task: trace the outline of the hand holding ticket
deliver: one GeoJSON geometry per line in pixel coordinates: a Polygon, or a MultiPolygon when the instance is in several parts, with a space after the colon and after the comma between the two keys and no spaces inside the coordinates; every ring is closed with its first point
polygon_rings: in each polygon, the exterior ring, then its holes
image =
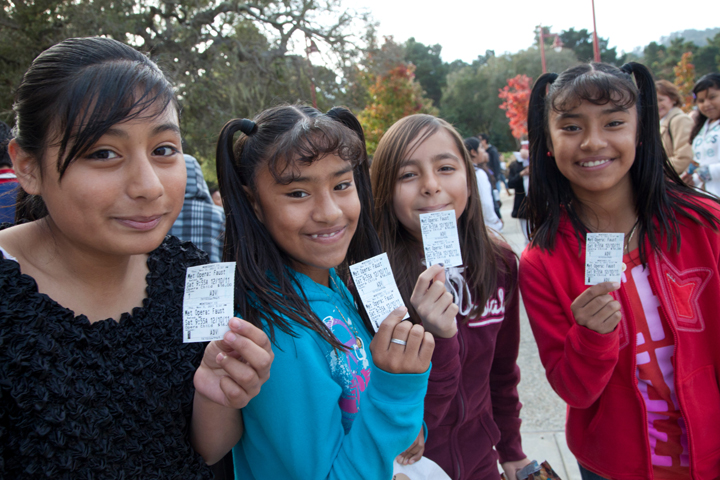
{"type": "Polygon", "coordinates": [[[228,323],[233,316],[235,267],[235,262],[224,262],[187,268],[185,290],[183,304],[183,343],[204,342],[222,339],[224,334],[229,330],[228,323]]]}
{"type": "Polygon", "coordinates": [[[419,214],[423,240],[423,246],[426,259],[426,266],[429,267],[438,263],[442,263],[446,267],[461,266],[463,263],[459,241],[455,210],[419,214]]]}
{"type": "MultiPolygon", "coordinates": [[[[393,310],[404,305],[403,301],[396,284],[386,252],[369,259],[350,266],[354,284],[357,289],[370,320],[376,332],[382,322],[393,310]]],[[[409,318],[408,314],[403,318],[409,318]]]]}
{"type": "Polygon", "coordinates": [[[620,282],[622,274],[624,239],[624,234],[620,233],[588,233],[586,239],[585,285],[594,285],[604,282],[620,282]]]}

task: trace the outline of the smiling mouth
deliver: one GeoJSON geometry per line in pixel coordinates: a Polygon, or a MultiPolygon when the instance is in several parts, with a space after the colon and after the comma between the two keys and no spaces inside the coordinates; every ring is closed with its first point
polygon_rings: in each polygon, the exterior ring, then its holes
{"type": "Polygon", "coordinates": [[[313,239],[328,239],[336,237],[345,231],[345,227],[344,227],[335,231],[326,233],[310,234],[308,235],[313,239]]]}
{"type": "Polygon", "coordinates": [[[602,160],[597,160],[586,162],[578,162],[580,166],[586,168],[599,166],[608,163],[612,161],[611,159],[600,159],[602,160]]]}
{"type": "Polygon", "coordinates": [[[431,206],[420,208],[419,207],[418,211],[423,212],[432,212],[439,211],[443,209],[449,205],[450,204],[443,204],[441,205],[431,206]]]}

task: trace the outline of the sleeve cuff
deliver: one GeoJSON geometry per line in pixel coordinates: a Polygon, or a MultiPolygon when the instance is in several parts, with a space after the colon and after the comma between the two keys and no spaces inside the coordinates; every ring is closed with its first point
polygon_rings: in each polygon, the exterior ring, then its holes
{"type": "Polygon", "coordinates": [[[581,325],[576,324],[571,327],[570,334],[577,351],[584,352],[604,353],[619,345],[619,329],[617,328],[613,331],[607,334],[601,334],[581,325]]]}
{"type": "Polygon", "coordinates": [[[423,402],[427,389],[428,380],[432,367],[432,363],[425,373],[417,374],[395,374],[387,372],[374,365],[371,375],[370,388],[372,396],[381,402],[404,403],[412,403],[423,402]]]}
{"type": "Polygon", "coordinates": [[[457,362],[459,353],[459,347],[458,334],[456,333],[453,337],[447,338],[435,338],[435,348],[432,357],[433,373],[436,374],[447,371],[449,369],[454,370],[458,366],[457,362]]]}

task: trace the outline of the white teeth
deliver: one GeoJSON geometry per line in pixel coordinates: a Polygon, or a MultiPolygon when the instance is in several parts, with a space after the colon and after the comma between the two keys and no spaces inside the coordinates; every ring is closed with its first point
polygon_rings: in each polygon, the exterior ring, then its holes
{"type": "Polygon", "coordinates": [[[605,163],[609,162],[609,160],[607,159],[602,159],[604,160],[600,160],[594,161],[581,163],[579,164],[583,167],[592,167],[604,164],[605,163]]]}
{"type": "Polygon", "coordinates": [[[335,233],[323,234],[312,234],[311,237],[314,238],[319,238],[317,237],[326,238],[336,236],[338,232],[333,232],[335,233]]]}

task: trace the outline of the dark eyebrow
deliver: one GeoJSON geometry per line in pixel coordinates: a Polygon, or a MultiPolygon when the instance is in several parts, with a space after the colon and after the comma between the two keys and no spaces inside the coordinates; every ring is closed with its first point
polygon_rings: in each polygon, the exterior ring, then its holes
{"type": "MultiPolygon", "coordinates": [[[[451,152],[443,152],[432,157],[430,162],[436,162],[449,159],[460,161],[459,157],[451,152]]],[[[420,162],[414,159],[407,159],[400,162],[399,169],[409,165],[413,165],[417,166],[420,162]]]]}
{"type": "Polygon", "coordinates": [[[456,155],[451,152],[445,152],[437,155],[436,155],[430,159],[434,162],[450,159],[459,161],[460,160],[456,155]]]}
{"type": "Polygon", "coordinates": [[[618,105],[615,106],[611,108],[605,109],[602,112],[602,114],[609,114],[621,112],[628,112],[628,109],[618,105]]]}
{"type": "MultiPolygon", "coordinates": [[[[315,177],[301,176],[296,177],[291,175],[287,175],[279,178],[279,183],[285,185],[292,183],[311,182],[315,181],[317,179],[315,177]]],[[[333,178],[340,177],[350,172],[354,169],[353,165],[349,164],[346,167],[331,174],[333,178]]]]}
{"type": "MultiPolygon", "coordinates": [[[[180,135],[181,133],[180,129],[178,125],[173,123],[163,123],[165,124],[158,125],[153,128],[150,135],[154,136],[167,131],[171,131],[180,135]]],[[[105,132],[105,134],[125,139],[129,139],[129,134],[125,131],[121,129],[112,127],[105,132]]]]}
{"type": "Polygon", "coordinates": [[[563,112],[557,115],[558,120],[570,119],[579,118],[582,116],[579,114],[567,112],[563,112]]]}
{"type": "Polygon", "coordinates": [[[167,131],[171,131],[180,135],[182,134],[178,125],[174,123],[164,123],[153,128],[151,134],[156,135],[167,131]]]}

